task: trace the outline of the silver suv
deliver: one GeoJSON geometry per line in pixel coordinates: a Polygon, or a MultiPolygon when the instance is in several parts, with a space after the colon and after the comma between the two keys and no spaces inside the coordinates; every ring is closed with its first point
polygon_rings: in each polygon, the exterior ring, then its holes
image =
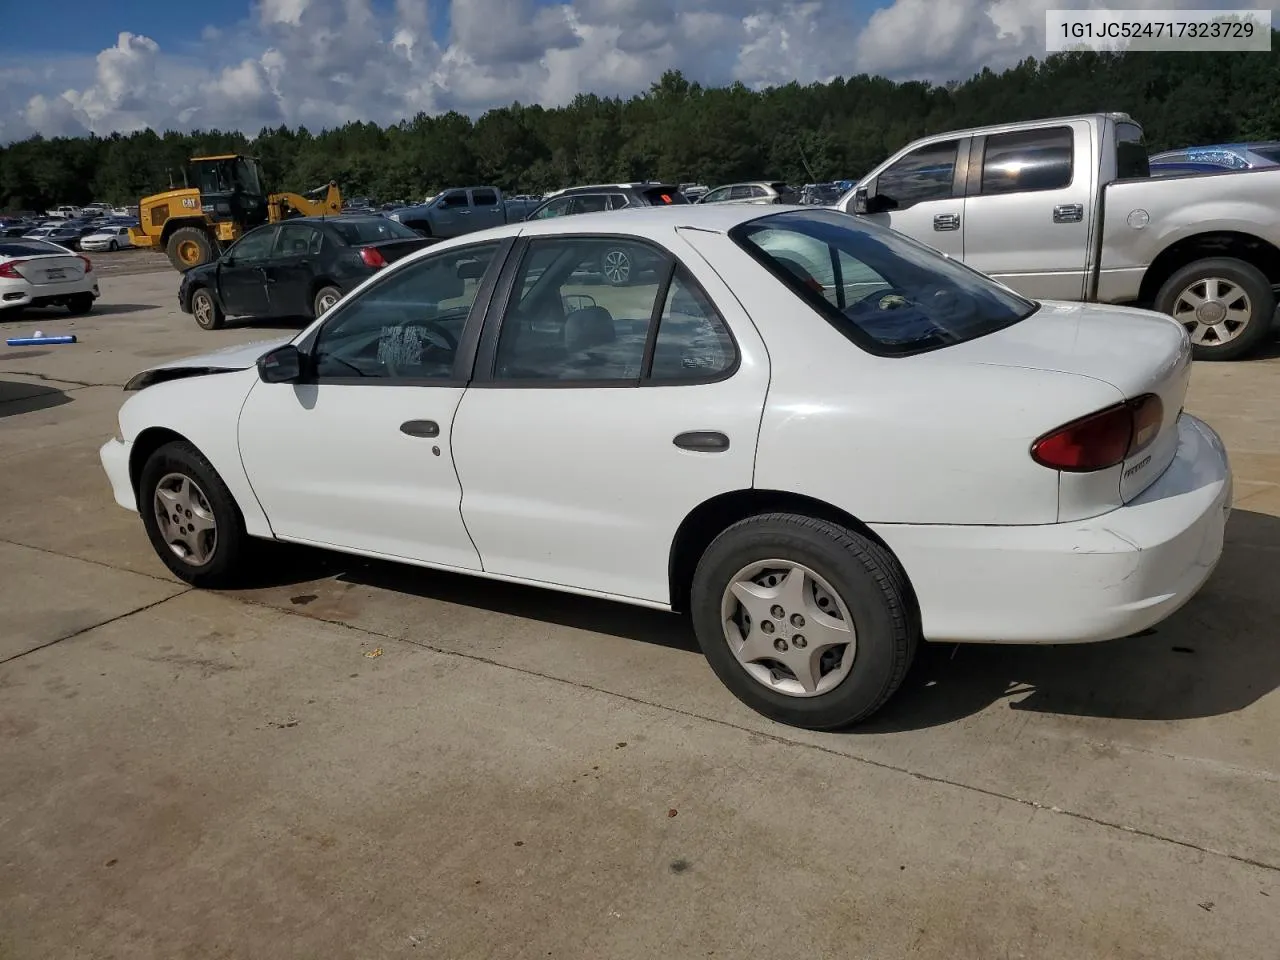
{"type": "Polygon", "coordinates": [[[799,202],[800,197],[795,188],[782,181],[756,181],[722,186],[710,191],[696,202],[703,203],[766,204],[794,204],[799,202]]]}

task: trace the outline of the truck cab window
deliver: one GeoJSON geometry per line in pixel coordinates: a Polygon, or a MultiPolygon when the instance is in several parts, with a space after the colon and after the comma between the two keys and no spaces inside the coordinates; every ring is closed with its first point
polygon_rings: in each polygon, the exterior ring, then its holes
{"type": "Polygon", "coordinates": [[[1071,185],[1073,174],[1073,130],[1069,127],[1054,127],[991,135],[986,138],[982,168],[981,191],[982,195],[1061,189],[1071,185]]]}
{"type": "Polygon", "coordinates": [[[953,195],[953,185],[959,140],[952,140],[923,146],[899,159],[877,177],[875,187],[876,195],[890,201],[888,209],[901,211],[922,202],[947,199],[953,195]]]}
{"type": "MultiPolygon", "coordinates": [[[[1141,128],[1132,123],[1116,123],[1117,147],[1117,178],[1122,179],[1140,178],[1145,179],[1151,176],[1150,162],[1141,128]]],[[[1184,153],[1178,158],[1184,162],[1188,156],[1184,153]]]]}
{"type": "Polygon", "coordinates": [[[444,208],[451,208],[468,207],[468,202],[467,195],[465,190],[446,192],[441,198],[440,202],[440,206],[444,208]]]}

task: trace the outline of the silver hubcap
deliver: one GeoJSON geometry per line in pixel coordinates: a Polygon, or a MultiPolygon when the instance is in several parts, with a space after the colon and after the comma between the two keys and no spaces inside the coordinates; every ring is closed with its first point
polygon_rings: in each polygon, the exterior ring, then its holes
{"type": "Polygon", "coordinates": [[[629,277],[631,266],[629,256],[622,250],[609,250],[603,258],[603,272],[609,281],[615,283],[625,282],[629,277]]]}
{"type": "Polygon", "coordinates": [[[319,298],[317,313],[323,313],[330,309],[337,302],[338,298],[332,294],[325,294],[319,298]]]}
{"type": "Polygon", "coordinates": [[[203,566],[213,557],[217,543],[216,524],[212,510],[204,493],[196,483],[184,474],[172,473],[163,477],[156,488],[154,502],[155,512],[161,535],[175,555],[192,566],[203,566]]]}
{"type": "Polygon", "coordinates": [[[733,654],[754,679],[775,692],[796,697],[811,697],[825,694],[841,683],[851,672],[856,652],[856,632],[848,608],[830,585],[807,566],[784,560],[766,560],[746,566],[732,578],[722,597],[722,620],[725,637],[733,654]]]}
{"type": "Polygon", "coordinates": [[[207,326],[211,323],[213,315],[213,305],[211,300],[206,294],[197,294],[194,302],[193,309],[198,323],[203,326],[207,326]]]}
{"type": "Polygon", "coordinates": [[[1249,297],[1239,285],[1225,278],[1209,277],[1195,282],[1184,289],[1177,297],[1172,314],[1187,330],[1192,344],[1211,346],[1224,344],[1238,337],[1248,326],[1252,313],[1252,305],[1249,297]]]}

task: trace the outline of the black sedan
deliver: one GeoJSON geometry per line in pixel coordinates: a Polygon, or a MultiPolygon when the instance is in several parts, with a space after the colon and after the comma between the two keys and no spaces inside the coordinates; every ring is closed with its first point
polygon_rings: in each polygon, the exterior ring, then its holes
{"type": "Polygon", "coordinates": [[[261,318],[292,317],[316,317],[328,310],[345,294],[382,267],[435,242],[394,221],[376,216],[343,216],[339,218],[298,218],[257,228],[245,234],[219,258],[183,273],[179,294],[180,307],[204,329],[220,329],[228,315],[261,318]]]}

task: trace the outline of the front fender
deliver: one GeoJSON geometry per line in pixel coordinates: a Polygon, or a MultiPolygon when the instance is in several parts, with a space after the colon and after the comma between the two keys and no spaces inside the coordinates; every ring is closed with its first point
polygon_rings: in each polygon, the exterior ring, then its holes
{"type": "MultiPolygon", "coordinates": [[[[218,473],[234,498],[244,518],[246,530],[250,535],[269,538],[273,536],[269,522],[251,487],[240,456],[238,441],[238,423],[241,409],[259,375],[255,367],[156,383],[132,394],[121,407],[118,418],[122,439],[132,446],[134,456],[141,460],[151,452],[146,441],[147,430],[159,429],[178,434],[199,449],[218,473]]],[[[130,473],[136,478],[140,461],[130,473]]]]}

